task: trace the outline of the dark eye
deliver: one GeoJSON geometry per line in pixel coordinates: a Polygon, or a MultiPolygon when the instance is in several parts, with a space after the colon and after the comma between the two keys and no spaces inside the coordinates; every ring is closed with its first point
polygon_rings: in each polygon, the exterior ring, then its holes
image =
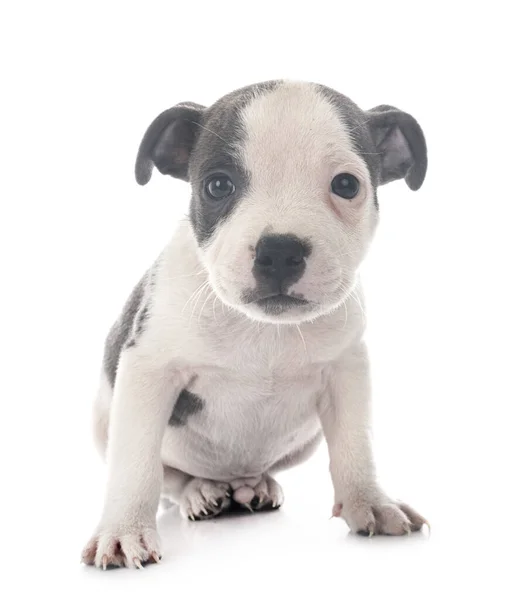
{"type": "Polygon", "coordinates": [[[227,198],[229,196],[234,193],[235,187],[233,183],[229,177],[225,175],[215,175],[207,180],[206,185],[206,191],[209,197],[216,200],[227,198]]]}
{"type": "Polygon", "coordinates": [[[331,188],[333,193],[345,199],[351,200],[356,196],[359,190],[359,182],[357,178],[351,174],[347,173],[342,173],[335,176],[331,184],[331,188]]]}

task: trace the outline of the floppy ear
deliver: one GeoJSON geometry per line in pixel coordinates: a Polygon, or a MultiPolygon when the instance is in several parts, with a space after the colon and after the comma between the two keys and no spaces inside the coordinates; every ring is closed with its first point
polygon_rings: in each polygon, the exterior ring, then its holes
{"type": "Polygon", "coordinates": [[[368,124],[370,132],[379,154],[380,162],[380,185],[385,184],[394,180],[404,178],[410,189],[415,191],[420,188],[425,178],[427,167],[427,153],[426,142],[422,130],[416,120],[409,114],[387,105],[380,105],[366,112],[368,119],[368,124]]]}
{"type": "Polygon", "coordinates": [[[136,181],[141,185],[147,184],[151,177],[154,165],[162,174],[166,174],[188,181],[188,167],[190,155],[195,144],[204,107],[194,103],[188,102],[179,104],[161,113],[149,126],[141,142],[136,160],[135,171],[136,181]]]}

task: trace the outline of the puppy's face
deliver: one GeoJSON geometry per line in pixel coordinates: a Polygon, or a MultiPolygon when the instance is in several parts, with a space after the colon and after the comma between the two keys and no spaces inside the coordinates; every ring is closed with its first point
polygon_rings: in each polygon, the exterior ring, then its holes
{"type": "Polygon", "coordinates": [[[387,105],[365,113],[344,96],[322,86],[301,83],[269,82],[233,92],[208,109],[190,103],[177,106],[159,116],[149,128],[139,150],[136,172],[139,184],[149,180],[153,163],[162,172],[189,180],[192,186],[191,217],[201,258],[207,269],[212,287],[223,302],[256,320],[299,323],[333,310],[341,304],[351,292],[357,270],[366,253],[378,220],[376,189],[379,184],[403,177],[413,190],[421,186],[426,170],[426,150],[422,131],[412,117],[387,105]]]}

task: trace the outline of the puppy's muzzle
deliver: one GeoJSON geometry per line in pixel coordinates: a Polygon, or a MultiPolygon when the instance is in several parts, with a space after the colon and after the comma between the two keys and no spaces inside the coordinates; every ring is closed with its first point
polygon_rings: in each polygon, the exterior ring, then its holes
{"type": "Polygon", "coordinates": [[[305,258],[311,253],[309,245],[293,235],[267,235],[260,238],[255,250],[253,273],[257,283],[269,293],[280,294],[285,293],[290,286],[301,278],[306,268],[305,258]]]}

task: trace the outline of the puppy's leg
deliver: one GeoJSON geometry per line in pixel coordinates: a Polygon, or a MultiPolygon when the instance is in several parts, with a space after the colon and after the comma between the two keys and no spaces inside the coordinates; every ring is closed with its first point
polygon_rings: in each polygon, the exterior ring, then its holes
{"type": "Polygon", "coordinates": [[[252,512],[262,510],[270,510],[279,508],[284,500],[282,489],[278,482],[269,474],[267,473],[257,477],[241,478],[229,482],[233,492],[234,509],[238,505],[252,512]]]}
{"type": "Polygon", "coordinates": [[[231,486],[227,483],[194,477],[172,467],[164,466],[164,475],[162,491],[162,506],[168,509],[169,503],[178,505],[182,517],[191,521],[202,520],[214,517],[227,510],[231,504],[231,486]]]}
{"type": "Polygon", "coordinates": [[[425,519],[405,504],[393,501],[377,485],[369,436],[370,400],[369,368],[365,344],[359,343],[344,353],[329,381],[327,393],[320,403],[320,416],[328,447],[330,459],[330,470],[334,488],[335,497],[333,515],[343,517],[352,531],[365,535],[381,534],[398,535],[421,529],[422,525],[426,523],[425,519]]]}
{"type": "Polygon", "coordinates": [[[108,439],[108,432],[113,391],[104,370],[102,369],[98,391],[93,408],[93,436],[96,447],[102,458],[105,459],[108,439]]]}
{"type": "Polygon", "coordinates": [[[179,504],[180,498],[186,486],[193,478],[193,477],[177,469],[164,465],[163,479],[162,496],[169,499],[173,504],[179,504]]]}
{"type": "Polygon", "coordinates": [[[193,521],[209,519],[229,510],[233,506],[241,505],[252,511],[279,508],[283,501],[283,495],[281,487],[270,475],[266,474],[258,478],[240,479],[228,483],[190,476],[178,470],[165,466],[164,471],[163,496],[179,506],[182,517],[193,521]]]}
{"type": "Polygon", "coordinates": [[[108,475],[106,495],[102,517],[94,535],[85,548],[82,557],[84,562],[105,568],[109,565],[140,567],[143,562],[151,559],[158,560],[160,555],[159,542],[156,530],[156,515],[162,482],[161,444],[165,427],[179,393],[188,382],[183,374],[170,372],[166,365],[156,364],[154,359],[146,356],[135,346],[123,351],[120,358],[111,407],[107,453],[108,475]]]}
{"type": "Polygon", "coordinates": [[[194,521],[212,518],[229,509],[231,505],[231,486],[227,483],[200,478],[193,477],[185,486],[179,498],[178,503],[182,517],[194,521]]]}
{"type": "Polygon", "coordinates": [[[272,477],[268,474],[264,474],[260,482],[254,487],[254,497],[251,503],[251,508],[256,511],[261,510],[268,510],[280,508],[284,501],[284,495],[280,484],[272,477]]]}

